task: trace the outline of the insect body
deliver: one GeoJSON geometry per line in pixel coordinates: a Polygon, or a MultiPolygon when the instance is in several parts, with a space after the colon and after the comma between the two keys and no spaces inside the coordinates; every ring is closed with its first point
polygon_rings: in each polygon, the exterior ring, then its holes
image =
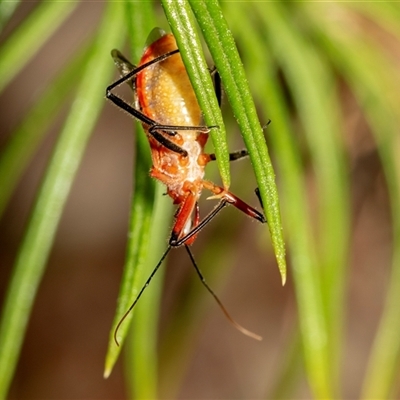
{"type": "MultiPolygon", "coordinates": [[[[138,67],[134,66],[115,49],[112,53],[114,60],[121,73],[122,78],[107,88],[107,97],[115,104],[142,122],[151,147],[152,167],[149,175],[166,185],[168,194],[178,207],[167,249],[132,306],[127,312],[120,323],[132,309],[172,247],[184,245],[196,270],[205,286],[214,297],[227,317],[240,331],[256,339],[261,338],[240,326],[231,318],[224,307],[204,279],[194,260],[188,245],[192,244],[198,232],[227,204],[231,204],[246,214],[264,223],[265,217],[258,211],[231,193],[209,181],[204,179],[204,170],[207,163],[215,159],[215,155],[205,153],[204,149],[211,127],[201,126],[202,114],[177,47],[175,39],[172,34],[163,34],[160,38],[146,48],[138,67]],[[212,212],[200,221],[198,201],[203,189],[206,189],[221,200],[212,212]],[[133,107],[111,91],[126,81],[134,90],[135,100],[133,107]]],[[[248,152],[242,151],[230,155],[232,160],[246,156],[248,152]]]]}
{"type": "MultiPolygon", "coordinates": [[[[186,130],[163,131],[174,135],[169,139],[187,153],[172,151],[149,135],[153,166],[150,175],[166,184],[168,193],[175,203],[180,205],[173,231],[174,239],[182,239],[189,231],[191,227],[190,218],[193,213],[198,214],[196,205],[202,190],[205,165],[209,160],[203,149],[208,137],[209,128],[200,126],[201,112],[183,63],[178,53],[145,69],[137,75],[136,84],[138,101],[142,111],[145,115],[149,116],[160,124],[177,128],[185,126],[192,129],[186,130]]],[[[170,53],[177,49],[175,40],[172,35],[164,35],[156,42],[147,48],[141,60],[141,65],[153,60],[160,56],[170,53]]],[[[194,235],[190,240],[194,241],[194,235]]],[[[194,219],[198,220],[197,214],[194,219]]]]}

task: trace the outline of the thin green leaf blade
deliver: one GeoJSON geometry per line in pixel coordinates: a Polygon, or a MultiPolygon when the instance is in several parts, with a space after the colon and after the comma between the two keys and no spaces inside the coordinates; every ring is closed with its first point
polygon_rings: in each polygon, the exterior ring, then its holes
{"type": "Polygon", "coordinates": [[[318,37],[330,57],[345,78],[355,94],[364,111],[377,143],[384,169],[389,192],[392,215],[393,235],[393,253],[391,274],[387,291],[383,313],[373,345],[372,352],[368,363],[361,395],[362,399],[381,398],[390,398],[397,386],[396,378],[399,366],[400,344],[400,319],[398,311],[398,294],[400,290],[400,217],[399,209],[400,197],[400,171],[398,161],[398,128],[400,121],[400,115],[398,111],[399,95],[393,82],[398,81],[392,74],[388,74],[388,63],[381,51],[362,39],[356,39],[352,37],[352,32],[337,32],[329,21],[320,21],[312,12],[313,20],[318,31],[318,37]],[[352,56],[356,53],[357,57],[352,56]]]}
{"type": "Polygon", "coordinates": [[[289,83],[300,118],[303,122],[316,173],[320,206],[320,232],[316,244],[319,251],[318,264],[323,266],[320,273],[315,264],[304,265],[305,270],[295,274],[296,286],[309,381],[316,396],[328,398],[334,395],[338,383],[339,353],[342,331],[344,278],[348,236],[348,195],[347,184],[344,178],[344,165],[337,134],[341,130],[336,121],[340,120],[333,88],[333,79],[328,68],[321,60],[316,50],[302,39],[295,27],[288,22],[290,18],[285,7],[277,3],[258,4],[258,14],[264,20],[268,41],[276,56],[289,83]]]}
{"type": "MultiPolygon", "coordinates": [[[[109,335],[109,340],[105,363],[104,378],[109,376],[118,358],[131,324],[134,312],[129,315],[119,329],[118,336],[119,347],[115,344],[114,334],[117,325],[134,300],[140,289],[140,274],[146,258],[154,204],[155,192],[155,183],[149,179],[148,174],[151,164],[147,140],[140,123],[135,122],[136,131],[135,138],[136,154],[134,176],[135,176],[128,239],[125,262],[116,311],[109,335]]],[[[143,4],[138,10],[136,6],[140,3],[126,2],[125,7],[125,20],[129,28],[132,44],[132,50],[137,60],[140,56],[140,51],[146,38],[145,25],[142,20],[150,19],[150,24],[152,17],[148,9],[152,6],[148,3],[143,4]]],[[[109,63],[113,64],[110,56],[109,63]]]]}
{"type": "Polygon", "coordinates": [[[78,167],[91,131],[104,102],[104,88],[112,68],[104,57],[104,45],[111,46],[122,39],[122,29],[117,28],[121,7],[119,3],[111,3],[97,37],[97,45],[87,66],[71,111],[57,144],[31,216],[30,222],[20,249],[7,295],[0,327],[0,398],[5,398],[16,364],[30,313],[54,238],[57,226],[76,171],[78,167]]]}
{"type": "Polygon", "coordinates": [[[34,11],[0,48],[0,92],[6,86],[29,61],[43,44],[71,13],[78,4],[78,2],[68,1],[54,1],[50,2],[42,2],[34,11]]]}
{"type": "Polygon", "coordinates": [[[13,14],[20,2],[20,0],[9,1],[5,1],[4,0],[0,1],[0,31],[2,31],[4,27],[13,14]]]}
{"type": "Polygon", "coordinates": [[[138,139],[136,143],[137,145],[135,176],[135,189],[131,209],[131,214],[129,232],[129,240],[128,244],[125,264],[117,306],[116,312],[109,336],[109,341],[106,359],[104,376],[107,378],[112,371],[114,365],[117,360],[123,344],[127,335],[133,315],[133,311],[125,320],[118,332],[118,338],[119,346],[115,343],[114,336],[115,328],[136,297],[140,289],[141,281],[141,271],[147,255],[148,245],[150,238],[150,229],[152,221],[152,214],[155,191],[154,183],[148,177],[149,164],[148,155],[148,144],[143,132],[138,132],[142,139],[138,139]]]}
{"type": "MultiPolygon", "coordinates": [[[[350,9],[353,9],[363,14],[368,18],[375,24],[380,25],[384,29],[389,32],[390,32],[400,40],[400,8],[398,2],[347,2],[343,4],[350,9]]],[[[373,33],[371,36],[374,37],[373,33]]]]}
{"type": "MultiPolygon", "coordinates": [[[[126,365],[132,377],[132,398],[149,398],[154,399],[158,397],[159,389],[159,351],[158,346],[159,318],[165,270],[165,264],[153,279],[146,295],[141,299],[133,318],[133,327],[128,348],[126,365]]],[[[152,222],[147,245],[147,255],[141,275],[142,280],[141,286],[160,260],[160,258],[166,247],[166,239],[169,235],[173,205],[169,197],[163,196],[164,188],[158,184],[156,192],[156,197],[152,217],[152,222]]]]}
{"type": "Polygon", "coordinates": [[[285,247],[281,222],[278,195],[275,179],[275,174],[271,163],[263,133],[250,92],[244,70],[232,35],[224,18],[218,1],[194,1],[189,2],[195,14],[218,70],[221,76],[225,91],[241,130],[255,173],[263,202],[274,249],[283,285],[286,280],[286,266],[285,247]]]}
{"type": "MultiPolygon", "coordinates": [[[[152,283],[151,289],[141,301],[140,305],[133,315],[133,327],[129,339],[125,362],[126,372],[133,378],[128,381],[131,398],[157,398],[159,389],[158,368],[158,325],[163,283],[164,267],[152,283]]],[[[149,145],[140,123],[136,122],[136,155],[140,150],[139,142],[145,143],[146,151],[141,151],[147,158],[142,168],[147,166],[147,171],[141,171],[146,180],[146,185],[156,186],[153,201],[153,209],[148,211],[151,215],[151,226],[146,227],[142,235],[148,235],[150,240],[145,244],[146,260],[141,260],[143,265],[142,281],[148,277],[159,260],[159,255],[165,250],[165,240],[170,223],[172,205],[169,198],[161,194],[164,190],[163,186],[155,184],[148,174],[151,162],[149,151],[149,145]]],[[[128,29],[131,45],[131,50],[135,60],[141,56],[146,37],[149,33],[149,29],[155,26],[155,12],[153,3],[140,3],[130,0],[127,4],[128,29]]],[[[137,285],[136,290],[141,289],[137,285]]]]}
{"type": "MultiPolygon", "coordinates": [[[[309,271],[317,267],[313,233],[310,228],[311,224],[311,218],[308,212],[305,173],[301,160],[300,148],[295,144],[295,130],[291,121],[289,106],[278,77],[278,66],[263,38],[264,29],[257,28],[253,30],[248,29],[242,22],[243,15],[251,15],[248,6],[243,3],[239,6],[227,9],[226,13],[241,50],[248,74],[251,86],[256,99],[266,113],[265,118],[270,115],[273,119],[273,123],[268,127],[268,137],[275,150],[276,168],[280,177],[281,191],[282,218],[287,234],[288,253],[295,276],[300,271],[309,271]]],[[[282,375],[277,377],[274,390],[265,398],[288,398],[293,397],[289,390],[294,390],[296,381],[300,379],[301,369],[293,367],[287,360],[295,358],[293,354],[282,355],[283,363],[279,369],[282,375]]],[[[304,293],[310,296],[309,303],[314,301],[313,279],[309,279],[309,274],[303,273],[304,285],[304,293]]],[[[292,343],[285,347],[294,351],[295,346],[302,347],[300,341],[296,344],[292,343]]],[[[303,362],[296,359],[297,363],[303,362]]]]}
{"type": "MultiPolygon", "coordinates": [[[[109,344],[105,364],[105,377],[109,376],[118,358],[123,343],[127,340],[127,349],[125,363],[129,389],[132,398],[157,398],[158,388],[158,319],[163,278],[163,267],[157,274],[144,294],[140,301],[123,323],[118,333],[120,347],[116,346],[114,339],[115,328],[122,316],[132,304],[147,279],[157,264],[166,245],[172,206],[170,199],[162,195],[164,187],[160,185],[156,187],[155,183],[149,176],[151,162],[148,141],[140,123],[136,122],[136,144],[135,179],[127,252],[117,309],[110,334],[109,344]],[[127,336],[131,324],[131,334],[127,336]]],[[[139,60],[150,27],[154,26],[154,11],[151,3],[139,3],[133,1],[126,3],[126,14],[134,60],[139,60]]]]}
{"type": "Polygon", "coordinates": [[[89,46],[85,45],[81,50],[61,72],[50,83],[38,100],[26,114],[24,119],[11,135],[10,139],[0,157],[0,186],[2,189],[0,192],[0,216],[1,216],[8,202],[19,179],[29,162],[35,151],[38,147],[48,128],[67,99],[69,94],[75,86],[70,83],[76,81],[82,70],[84,63],[90,54],[89,46]]]}

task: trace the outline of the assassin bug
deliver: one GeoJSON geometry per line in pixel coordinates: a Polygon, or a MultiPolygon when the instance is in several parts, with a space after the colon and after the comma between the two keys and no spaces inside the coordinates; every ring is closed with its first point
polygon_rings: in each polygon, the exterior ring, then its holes
{"type": "MultiPolygon", "coordinates": [[[[133,303],[115,329],[114,338],[118,346],[117,334],[118,328],[137,302],[171,249],[175,247],[184,246],[195,269],[202,283],[215,299],[228,319],[240,332],[260,341],[261,337],[247,330],[233,320],[219,299],[206,282],[195,261],[189,246],[194,242],[199,231],[207,224],[229,203],[247,215],[263,223],[267,222],[261,213],[227,190],[209,181],[204,179],[205,167],[209,162],[216,159],[214,154],[208,154],[203,151],[211,128],[216,128],[201,125],[202,114],[180,55],[173,35],[158,30],[160,37],[146,48],[138,66],[134,66],[117,50],[113,50],[111,54],[122,77],[106,89],[106,97],[119,107],[140,121],[145,131],[150,144],[152,164],[150,176],[166,184],[168,194],[173,200],[174,204],[178,205],[168,247],[133,303]],[[216,207],[201,221],[198,202],[203,189],[207,189],[220,200],[216,207]],[[124,83],[128,83],[134,92],[134,105],[129,104],[111,91],[124,83]]],[[[247,156],[247,151],[240,151],[230,154],[230,159],[234,160],[247,156]]],[[[154,30],[149,36],[154,35],[154,30]]]]}

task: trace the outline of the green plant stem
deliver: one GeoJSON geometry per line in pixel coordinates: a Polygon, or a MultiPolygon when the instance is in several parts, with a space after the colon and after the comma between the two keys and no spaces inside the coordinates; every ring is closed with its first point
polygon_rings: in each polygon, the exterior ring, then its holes
{"type": "Polygon", "coordinates": [[[0,52],[0,92],[9,83],[37,52],[45,42],[70,14],[79,3],[71,1],[52,1],[41,3],[24,22],[1,47],[0,52]]]}
{"type": "Polygon", "coordinates": [[[69,116],[56,146],[34,207],[16,262],[14,271],[7,295],[0,330],[0,398],[4,398],[6,394],[13,375],[31,310],[53,241],[61,214],[91,131],[104,102],[104,88],[109,78],[112,66],[104,56],[104,47],[109,48],[120,42],[123,31],[118,25],[122,8],[120,3],[110,2],[98,34],[95,48],[85,71],[69,116]]]}

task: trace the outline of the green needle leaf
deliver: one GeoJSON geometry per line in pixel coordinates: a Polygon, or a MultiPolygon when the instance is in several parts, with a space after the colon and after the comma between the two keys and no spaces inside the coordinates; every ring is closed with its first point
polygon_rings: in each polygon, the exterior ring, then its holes
{"type": "Polygon", "coordinates": [[[104,47],[110,48],[121,42],[122,36],[122,27],[118,29],[122,6],[118,3],[111,2],[107,10],[102,24],[98,33],[96,46],[87,65],[69,116],[58,141],[37,198],[23,242],[19,251],[14,271],[7,295],[0,327],[0,398],[5,398],[18,358],[29,317],[38,288],[55,235],[59,220],[76,172],[82,158],[85,147],[104,102],[104,88],[108,81],[113,66],[104,54],[104,47]]]}
{"type": "Polygon", "coordinates": [[[13,132],[8,143],[1,155],[0,160],[0,186],[2,189],[0,192],[0,214],[1,216],[12,194],[19,179],[42,140],[48,127],[57,115],[63,104],[68,100],[68,96],[76,87],[70,83],[76,81],[80,75],[84,64],[91,52],[88,46],[85,46],[74,58],[58,75],[48,86],[17,128],[13,132]]]}
{"type": "MultiPolygon", "coordinates": [[[[79,3],[72,1],[53,1],[41,3],[12,36],[1,46],[0,53],[0,92],[9,82],[29,61],[52,34],[70,14],[79,3]]],[[[4,4],[1,4],[2,8],[4,8],[4,4]]]]}
{"type": "MultiPolygon", "coordinates": [[[[135,139],[136,143],[135,177],[134,192],[132,203],[128,243],[123,276],[119,295],[117,308],[109,338],[109,343],[106,357],[104,377],[109,377],[120,353],[123,344],[128,338],[125,366],[131,398],[157,398],[158,386],[157,372],[158,368],[158,321],[164,269],[162,265],[141,299],[122,324],[118,332],[119,347],[115,344],[114,337],[115,329],[121,318],[130,307],[165,250],[172,211],[172,203],[170,198],[162,195],[166,189],[161,185],[155,185],[155,181],[150,178],[149,173],[151,165],[149,143],[140,123],[136,123],[135,139]],[[128,332],[132,322],[134,327],[128,337],[128,332]]],[[[126,4],[129,32],[133,57],[135,61],[140,58],[146,38],[149,32],[148,27],[154,26],[154,16],[151,3],[139,3],[132,1],[126,4]]]]}
{"type": "Polygon", "coordinates": [[[280,216],[279,203],[274,171],[271,162],[265,140],[248,85],[244,70],[232,35],[223,16],[218,1],[197,1],[191,0],[190,4],[200,26],[216,66],[222,79],[223,86],[235,116],[237,120],[253,166],[261,194],[276,257],[283,284],[286,280],[286,266],[285,247],[280,216]]]}

